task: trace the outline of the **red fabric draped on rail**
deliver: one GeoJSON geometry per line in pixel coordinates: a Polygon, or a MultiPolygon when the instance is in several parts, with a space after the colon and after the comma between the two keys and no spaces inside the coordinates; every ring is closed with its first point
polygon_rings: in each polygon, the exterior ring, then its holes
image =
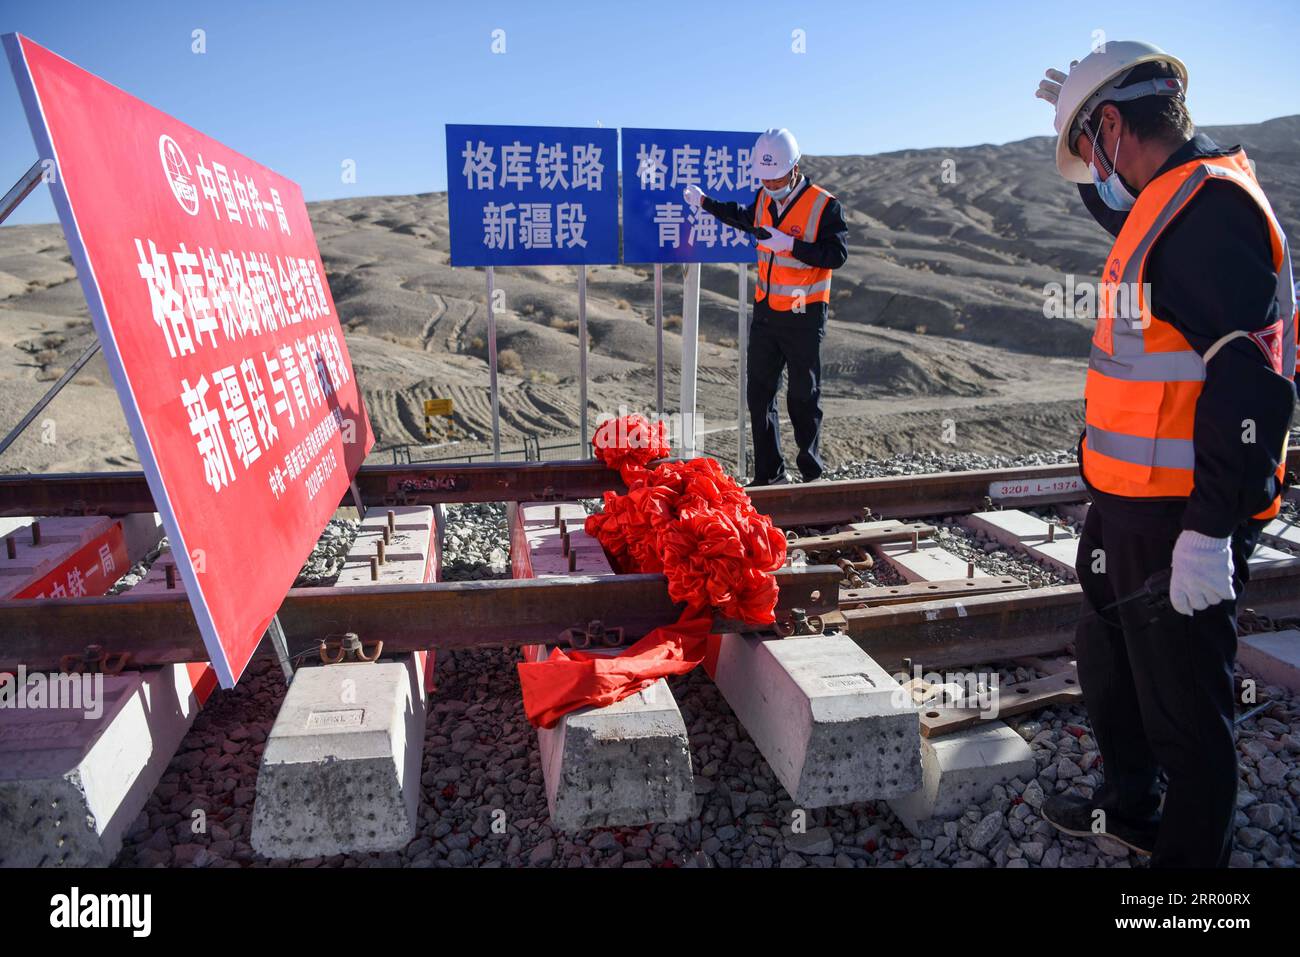
{"type": "Polygon", "coordinates": [[[672,601],[686,604],[678,623],[654,630],[616,657],[557,650],[545,661],[518,664],[525,712],[535,726],[552,727],[565,713],[586,705],[606,705],[638,691],[664,676],[687,673],[703,661],[711,675],[718,639],[708,634],[714,609],[725,617],[753,624],[772,623],[778,590],[772,573],[784,565],[786,546],[784,534],[754,508],[747,494],[713,459],[703,458],[645,467],[670,452],[665,424],[634,415],[605,422],[591,440],[596,457],[619,472],[629,491],[624,495],[606,491],[603,512],[587,517],[585,532],[599,540],[619,573],[664,573],[672,601]]]}

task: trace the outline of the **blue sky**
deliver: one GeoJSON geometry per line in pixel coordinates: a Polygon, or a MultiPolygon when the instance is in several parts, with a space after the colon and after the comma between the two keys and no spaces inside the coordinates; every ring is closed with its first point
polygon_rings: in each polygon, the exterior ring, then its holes
{"type": "MultiPolygon", "coordinates": [[[[1051,132],[1051,111],[1031,95],[1044,68],[1086,55],[1097,29],[1111,39],[1148,39],[1183,57],[1191,73],[1189,103],[1199,124],[1244,123],[1300,112],[1300,4],[1293,0],[1119,4],[1024,2],[712,2],[678,5],[555,0],[503,3],[400,2],[396,0],[224,0],[220,3],[140,0],[0,0],[0,32],[20,32],[301,184],[308,199],[445,189],[444,124],[449,122],[741,129],[789,126],[808,153],[838,154],[1009,141],[1051,132]],[[195,29],[206,31],[206,54],[190,52],[195,29]],[[504,30],[505,53],[492,53],[493,30],[504,30]],[[356,183],[343,183],[342,163],[356,163],[356,183]],[[806,53],[791,51],[795,30],[804,31],[806,53]]],[[[0,190],[16,179],[36,157],[7,65],[0,80],[0,190]]],[[[54,221],[48,197],[38,192],[9,222],[54,221]]]]}

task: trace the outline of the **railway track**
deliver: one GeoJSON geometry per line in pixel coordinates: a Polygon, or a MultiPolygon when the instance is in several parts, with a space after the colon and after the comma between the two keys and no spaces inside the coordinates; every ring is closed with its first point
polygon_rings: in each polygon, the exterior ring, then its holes
{"type": "MultiPolygon", "coordinates": [[[[763,487],[749,490],[755,505],[781,526],[829,524],[863,518],[867,507],[877,516],[929,515],[978,509],[996,484],[1020,481],[1043,484],[1042,492],[1018,495],[1017,501],[1025,507],[1062,501],[1081,501],[1086,497],[1077,483],[1078,470],[1069,464],[1020,468],[940,473],[923,477],[907,476],[763,487]]],[[[626,491],[618,475],[596,461],[560,461],[535,463],[487,463],[362,466],[355,481],[366,505],[431,505],[476,502],[568,501],[600,497],[606,490],[626,491]]],[[[116,514],[154,511],[153,498],[142,472],[0,475],[0,516],[116,514]]],[[[1300,468],[1300,452],[1293,452],[1291,466],[1300,468]]]]}
{"type": "MultiPolygon", "coordinates": [[[[936,516],[1063,506],[1087,502],[1073,466],[1054,465],[788,485],[750,490],[755,506],[784,528],[804,527],[810,534],[793,537],[791,553],[810,552],[817,561],[779,572],[781,621],[795,608],[844,630],[887,667],[921,659],[939,667],[1057,650],[1067,642],[1078,610],[1078,585],[1031,589],[1015,579],[1001,583],[951,562],[957,573],[934,581],[917,572],[904,589],[855,589],[841,566],[871,550],[888,566],[901,560],[879,552],[890,546],[932,544],[936,516]]],[[[620,575],[601,579],[430,583],[291,590],[279,612],[293,656],[307,653],[324,634],[346,631],[382,640],[391,652],[479,645],[525,645],[550,632],[557,635],[581,621],[618,622],[630,640],[676,618],[661,575],[620,575]]],[[[94,643],[129,655],[134,667],[168,664],[204,658],[202,640],[183,594],[130,595],[108,598],[77,598],[52,601],[0,601],[0,668],[50,669],[94,643]]],[[[356,482],[367,508],[482,502],[560,502],[593,497],[622,486],[616,474],[592,461],[570,462],[363,467],[356,482]]],[[[88,516],[151,512],[154,501],[141,472],[0,476],[0,516],[88,516]]],[[[1300,614],[1300,563],[1270,562],[1255,570],[1245,604],[1266,615],[1300,614]]],[[[735,630],[736,624],[719,620],[715,630],[735,630]]],[[[1290,466],[1300,468],[1300,453],[1292,450],[1290,466]]]]}
{"type": "MultiPolygon", "coordinates": [[[[752,490],[754,504],[787,530],[789,562],[778,573],[777,623],[758,631],[718,618],[712,624],[724,644],[714,681],[796,803],[814,807],[910,794],[919,784],[905,741],[957,733],[991,720],[1081,697],[1067,650],[1082,606],[1079,586],[1068,582],[1073,564],[1071,525],[1088,505],[1076,472],[1066,465],[816,483],[752,490]],[[792,740],[790,716],[809,706],[809,680],[848,695],[884,694],[901,685],[920,708],[870,705],[848,739],[866,735],[855,749],[818,752],[816,724],[792,740]],[[945,697],[933,673],[996,674],[998,663],[1010,663],[1029,678],[1002,689],[997,709],[945,697]],[[969,544],[982,541],[1004,558],[993,569],[969,544]],[[799,647],[815,649],[819,677],[809,678],[799,647]],[[1053,568],[1053,579],[1030,573],[1036,563],[1053,568]]],[[[297,672],[281,708],[302,714],[288,699],[329,683],[350,639],[362,662],[377,656],[402,675],[432,677],[431,653],[475,647],[516,648],[525,660],[544,660],[548,648],[567,645],[609,654],[679,617],[662,575],[614,574],[580,530],[585,510],[574,502],[619,486],[615,475],[592,462],[363,468],[357,483],[368,513],[336,586],[291,589],[279,611],[290,660],[299,666],[318,657],[327,666],[297,672]],[[513,579],[460,582],[440,581],[445,505],[459,502],[505,502],[513,579]],[[422,548],[403,538],[407,569],[373,563],[387,512],[388,533],[417,536],[422,548]]],[[[206,652],[190,606],[163,556],[140,585],[113,597],[0,600],[0,672],[110,672],[145,684],[188,672],[197,701],[206,652]]],[[[595,708],[588,732],[538,731],[552,822],[561,830],[684,819],[693,813],[693,775],[680,716],[670,688],[660,680],[657,696],[608,715],[595,708]],[[647,738],[628,737],[627,723],[645,713],[654,729],[647,738]],[[586,734],[606,751],[579,745],[586,734]]],[[[76,528],[151,519],[152,498],[141,475],[78,475],[0,477],[0,516],[44,515],[44,531],[25,526],[6,534],[8,556],[16,536],[62,535],[73,548],[76,528]]],[[[1254,621],[1300,616],[1300,542],[1280,529],[1255,566],[1244,602],[1254,621]]],[[[262,838],[253,838],[259,854],[306,855],[305,845],[282,842],[290,812],[272,812],[272,780],[285,765],[276,762],[257,783],[262,838]]],[[[27,863],[107,862],[116,852],[105,838],[106,860],[14,836],[42,823],[20,824],[7,843],[23,846],[27,863]]],[[[161,726],[155,713],[146,739],[153,753],[171,756],[188,724],[161,726]]],[[[411,697],[405,761],[419,763],[425,694],[411,697]]],[[[161,771],[141,768],[133,801],[143,803],[161,771]]],[[[258,656],[277,655],[264,638],[258,656]]]]}

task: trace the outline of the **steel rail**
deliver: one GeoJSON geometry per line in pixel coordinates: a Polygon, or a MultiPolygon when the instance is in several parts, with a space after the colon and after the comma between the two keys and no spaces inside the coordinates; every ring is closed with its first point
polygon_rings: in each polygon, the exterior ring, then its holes
{"type": "MultiPolygon", "coordinates": [[[[355,481],[367,505],[373,505],[565,500],[600,497],[605,491],[626,491],[618,475],[594,461],[562,461],[539,463],[402,464],[362,466],[355,481]]],[[[748,489],[755,506],[780,524],[813,524],[859,518],[867,507],[881,516],[915,516],[981,508],[991,482],[1015,478],[1050,479],[1074,477],[1078,471],[1072,464],[813,483],[748,489]]],[[[0,475],[0,516],[83,514],[122,514],[155,510],[152,496],[142,472],[91,472],[0,475]]],[[[1016,505],[1035,504],[1035,499],[1014,499],[1016,505]]]]}
{"type": "MultiPolygon", "coordinates": [[[[850,637],[887,670],[906,668],[909,663],[928,670],[1006,660],[1016,657],[1052,653],[1070,643],[1083,610],[1080,585],[1070,584],[1009,593],[974,595],[957,601],[945,599],[845,610],[828,618],[828,624],[841,624],[850,637]]],[[[1239,606],[1273,617],[1300,614],[1300,562],[1254,568],[1239,606]]]]}
{"type": "MultiPolygon", "coordinates": [[[[554,500],[559,501],[598,497],[606,490],[626,491],[618,474],[593,461],[562,461],[541,463],[484,463],[387,465],[362,466],[355,481],[367,505],[463,503],[476,502],[554,500]]],[[[88,472],[84,473],[14,474],[0,476],[0,516],[83,514],[123,514],[155,511],[153,497],[142,472],[88,472]]]]}
{"type": "MultiPolygon", "coordinates": [[[[622,627],[630,640],[677,620],[683,606],[670,601],[664,576],[633,574],[613,576],[292,589],[278,611],[291,656],[311,652],[324,637],[353,631],[363,640],[383,639],[385,653],[479,646],[514,646],[557,640],[561,631],[599,620],[609,627],[622,627]]],[[[81,656],[91,643],[111,653],[129,652],[131,667],[207,660],[207,653],[186,596],[180,592],[133,597],[129,592],[115,597],[0,602],[0,672],[24,666],[29,670],[57,670],[63,655],[81,656]]],[[[778,617],[798,607],[811,615],[825,615],[837,609],[840,570],[832,565],[778,570],[778,617]]],[[[738,631],[738,623],[717,618],[714,631],[738,631]]],[[[260,653],[271,654],[265,640],[260,653]]]]}
{"type": "MultiPolygon", "coordinates": [[[[860,519],[869,507],[877,517],[914,519],[937,514],[974,511],[984,507],[991,483],[1014,479],[1052,480],[1078,477],[1077,466],[1069,464],[896,476],[751,488],[748,492],[756,507],[782,526],[828,524],[860,519]]],[[[357,485],[367,505],[431,505],[446,503],[564,500],[599,497],[606,491],[626,491],[619,476],[596,461],[575,460],[534,463],[496,463],[364,465],[357,474],[357,485]]],[[[122,514],[155,510],[151,494],[142,472],[91,472],[0,475],[0,516],[82,514],[122,514]]],[[[1084,493],[1066,492],[1008,499],[998,504],[1019,507],[1084,500],[1084,493]]],[[[1287,468],[1300,472],[1300,450],[1290,449],[1287,468]]]]}

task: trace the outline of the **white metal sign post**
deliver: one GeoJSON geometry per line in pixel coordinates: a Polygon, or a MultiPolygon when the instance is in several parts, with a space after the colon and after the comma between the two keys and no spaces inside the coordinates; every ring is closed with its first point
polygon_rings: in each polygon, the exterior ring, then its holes
{"type": "Polygon", "coordinates": [[[737,296],[738,328],[737,345],[739,357],[738,364],[737,449],[737,476],[746,476],[747,364],[748,338],[749,329],[747,319],[747,264],[738,263],[738,289],[737,296]]]}
{"type": "Polygon", "coordinates": [[[492,429],[493,459],[500,460],[500,424],[497,345],[497,335],[494,305],[494,267],[490,265],[485,267],[486,281],[486,312],[492,429]]]}
{"type": "Polygon", "coordinates": [[[582,457],[586,458],[591,455],[587,444],[588,433],[588,337],[586,300],[587,296],[587,268],[585,263],[578,267],[578,308],[580,367],[580,427],[579,446],[582,451],[582,457]]]}
{"type": "Polygon", "coordinates": [[[701,264],[691,262],[687,265],[683,289],[682,355],[680,390],[680,405],[683,457],[690,458],[695,457],[697,432],[695,423],[698,362],[698,326],[701,264]]]}
{"type": "Polygon", "coordinates": [[[663,263],[655,263],[653,267],[654,277],[654,319],[656,338],[656,413],[658,418],[662,419],[664,412],[664,340],[663,311],[663,263]]]}

